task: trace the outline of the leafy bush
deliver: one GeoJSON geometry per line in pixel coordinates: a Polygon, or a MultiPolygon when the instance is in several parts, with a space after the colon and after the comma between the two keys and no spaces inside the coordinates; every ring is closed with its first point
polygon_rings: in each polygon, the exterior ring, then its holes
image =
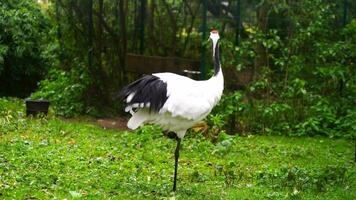
{"type": "Polygon", "coordinates": [[[19,96],[24,97],[34,90],[38,81],[42,79],[53,62],[53,56],[49,53],[54,45],[48,41],[52,40],[50,30],[52,26],[50,20],[42,11],[35,1],[21,0],[5,0],[0,2],[0,85],[7,87],[1,87],[0,96],[19,96]]]}
{"type": "Polygon", "coordinates": [[[356,112],[351,105],[339,105],[343,102],[347,104],[351,104],[351,100],[346,100],[336,103],[332,102],[334,98],[328,97],[314,96],[309,93],[305,93],[310,98],[301,100],[292,98],[284,101],[278,101],[266,102],[265,100],[249,99],[246,93],[242,92],[236,92],[229,95],[225,95],[218,105],[208,117],[207,121],[210,126],[210,134],[217,136],[226,130],[231,134],[238,133],[243,135],[252,133],[263,134],[274,134],[294,136],[309,136],[322,135],[330,137],[345,137],[350,138],[355,136],[356,128],[355,124],[356,118],[356,112]]]}
{"type": "Polygon", "coordinates": [[[66,116],[71,116],[85,113],[87,108],[86,108],[84,99],[86,90],[89,83],[88,77],[85,71],[73,70],[69,72],[64,71],[56,69],[54,69],[49,72],[48,78],[43,80],[39,83],[39,88],[36,92],[31,95],[30,99],[46,99],[50,100],[51,107],[52,107],[57,115],[66,116]]]}
{"type": "MultiPolygon", "coordinates": [[[[208,119],[210,126],[233,133],[246,134],[252,133],[263,134],[278,134],[298,136],[310,135],[308,136],[322,135],[330,137],[355,137],[355,125],[351,122],[356,120],[355,100],[356,96],[355,47],[356,20],[352,20],[342,31],[333,28],[335,21],[335,16],[332,11],[336,9],[336,5],[320,1],[311,4],[309,1],[301,1],[301,5],[307,5],[305,10],[289,14],[288,21],[289,25],[292,29],[289,35],[284,35],[283,29],[269,29],[264,32],[257,27],[251,26],[246,32],[248,38],[242,40],[238,47],[228,41],[223,41],[222,46],[223,50],[222,59],[225,67],[238,71],[251,70],[251,82],[238,92],[235,88],[228,88],[225,95],[208,119]],[[264,66],[255,66],[260,58],[256,51],[259,44],[266,54],[264,66]]],[[[270,12],[283,13],[285,8],[277,8],[270,12]]]]}

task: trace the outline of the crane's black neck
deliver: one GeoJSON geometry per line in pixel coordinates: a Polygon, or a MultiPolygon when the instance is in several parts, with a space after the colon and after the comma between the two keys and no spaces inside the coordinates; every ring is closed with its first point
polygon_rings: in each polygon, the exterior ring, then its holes
{"type": "MultiPolygon", "coordinates": [[[[214,52],[213,55],[214,71],[214,76],[216,76],[219,72],[221,70],[220,67],[220,62],[219,47],[219,42],[218,40],[215,46],[215,50],[212,52],[214,52]]],[[[213,47],[214,49],[214,46],[213,47]]]]}

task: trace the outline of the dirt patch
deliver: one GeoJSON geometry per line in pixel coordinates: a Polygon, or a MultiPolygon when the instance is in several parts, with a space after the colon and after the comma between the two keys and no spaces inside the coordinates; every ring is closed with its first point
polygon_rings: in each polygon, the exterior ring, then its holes
{"type": "Polygon", "coordinates": [[[117,117],[115,118],[107,118],[99,119],[96,121],[97,123],[98,124],[105,129],[116,129],[124,131],[129,130],[127,127],[127,121],[129,120],[123,117],[117,117]]]}

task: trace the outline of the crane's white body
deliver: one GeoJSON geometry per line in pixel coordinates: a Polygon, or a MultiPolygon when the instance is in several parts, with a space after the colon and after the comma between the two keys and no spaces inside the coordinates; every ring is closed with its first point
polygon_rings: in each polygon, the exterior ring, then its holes
{"type": "MultiPolygon", "coordinates": [[[[205,118],[211,111],[214,106],[218,103],[222,94],[224,81],[222,71],[221,69],[218,74],[205,81],[197,81],[184,76],[171,73],[157,73],[153,75],[158,77],[167,84],[167,100],[159,112],[150,112],[146,104],[142,109],[143,106],[137,105],[137,107],[141,107],[137,112],[131,112],[132,116],[127,124],[130,129],[135,129],[146,123],[151,123],[160,125],[163,129],[175,132],[179,138],[183,138],[186,132],[186,130],[193,126],[198,122],[205,118]]],[[[136,106],[132,106],[127,110],[129,110],[136,106]]]]}
{"type": "Polygon", "coordinates": [[[178,138],[183,138],[187,130],[198,122],[205,118],[219,101],[223,91],[224,80],[219,59],[219,48],[218,44],[219,36],[218,31],[211,31],[210,38],[213,43],[213,57],[215,73],[209,80],[202,81],[198,81],[179,75],[171,73],[158,73],[144,77],[133,83],[123,90],[123,94],[126,98],[127,106],[124,111],[130,112],[132,116],[127,124],[130,129],[135,129],[146,123],[152,123],[160,125],[163,129],[177,133],[178,138]],[[157,108],[158,105],[159,109],[152,112],[151,108],[157,108]]]}

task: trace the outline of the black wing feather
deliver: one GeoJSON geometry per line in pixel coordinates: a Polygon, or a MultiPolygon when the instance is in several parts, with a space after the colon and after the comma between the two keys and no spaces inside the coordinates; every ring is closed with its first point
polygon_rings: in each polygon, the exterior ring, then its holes
{"type": "Polygon", "coordinates": [[[135,93],[135,94],[129,103],[126,104],[131,105],[136,103],[140,103],[138,104],[144,103],[146,106],[149,102],[150,106],[149,109],[158,112],[163,106],[168,98],[167,93],[167,83],[163,82],[160,78],[152,75],[144,75],[144,76],[137,80],[126,86],[121,90],[120,95],[123,99],[127,99],[127,98],[130,94],[135,93]]]}

